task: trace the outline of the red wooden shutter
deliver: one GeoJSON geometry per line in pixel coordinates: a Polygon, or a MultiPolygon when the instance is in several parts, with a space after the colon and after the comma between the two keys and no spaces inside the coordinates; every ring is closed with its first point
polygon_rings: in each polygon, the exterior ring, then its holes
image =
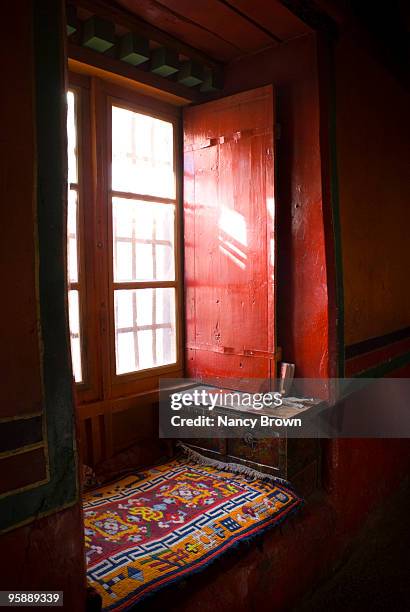
{"type": "Polygon", "coordinates": [[[228,385],[243,388],[253,379],[268,379],[275,376],[275,264],[273,132],[274,118],[274,100],[272,86],[261,88],[185,109],[184,114],[184,202],[187,375],[211,382],[228,385]]]}

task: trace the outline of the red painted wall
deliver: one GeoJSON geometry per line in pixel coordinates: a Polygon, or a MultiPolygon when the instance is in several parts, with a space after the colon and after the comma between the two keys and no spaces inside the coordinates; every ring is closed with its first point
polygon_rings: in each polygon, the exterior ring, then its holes
{"type": "Polygon", "coordinates": [[[341,220],[345,303],[345,340],[347,345],[410,326],[410,264],[408,252],[408,229],[410,225],[410,205],[409,158],[410,126],[408,115],[410,96],[403,85],[374,56],[362,41],[346,33],[338,39],[335,50],[337,101],[337,133],[340,210],[341,220]]]}
{"type": "MultiPolygon", "coordinates": [[[[312,34],[232,64],[226,74],[226,94],[273,82],[278,98],[278,120],[282,126],[278,147],[277,190],[279,282],[278,295],[278,334],[285,359],[296,362],[298,376],[326,377],[334,366],[330,356],[335,348],[328,340],[333,337],[335,312],[330,301],[329,279],[334,275],[333,258],[329,258],[330,236],[324,226],[323,207],[329,205],[322,194],[320,132],[326,129],[327,113],[319,114],[318,59],[315,38],[312,34]]],[[[361,70],[352,70],[352,65],[357,66],[350,42],[342,36],[337,45],[335,75],[337,83],[338,137],[342,134],[338,151],[343,260],[345,266],[347,338],[351,341],[386,332],[403,324],[409,311],[407,299],[408,281],[401,300],[398,294],[398,282],[403,287],[406,275],[405,243],[402,226],[404,215],[402,144],[398,138],[398,127],[406,114],[394,120],[395,132],[387,137],[389,152],[383,152],[381,135],[390,131],[382,96],[374,100],[380,87],[390,87],[391,103],[400,95],[400,89],[384,71],[362,53],[358,59],[361,70]],[[382,240],[382,223],[390,230],[386,241],[382,240]],[[357,330],[358,318],[358,303],[365,310],[357,330]],[[359,140],[371,137],[372,150],[359,140]],[[363,269],[367,285],[360,285],[363,269]],[[393,202],[391,215],[388,202],[393,202]],[[367,171],[357,171],[363,165],[367,171]]],[[[262,552],[252,549],[238,566],[213,579],[212,586],[205,585],[196,601],[197,609],[206,610],[210,600],[220,593],[220,610],[247,610],[250,606],[265,609],[267,600],[271,609],[286,610],[327,573],[363,525],[368,514],[399,486],[410,467],[410,445],[408,440],[343,439],[325,442],[323,450],[323,496],[315,503],[311,503],[295,528],[266,538],[262,552]]],[[[397,101],[397,113],[404,103],[397,101]]]]}

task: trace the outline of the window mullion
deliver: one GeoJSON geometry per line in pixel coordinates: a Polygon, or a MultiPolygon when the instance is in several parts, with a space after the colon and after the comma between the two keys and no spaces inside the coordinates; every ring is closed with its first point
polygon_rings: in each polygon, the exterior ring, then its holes
{"type": "Polygon", "coordinates": [[[134,281],[130,282],[113,282],[113,290],[130,290],[164,288],[176,288],[178,285],[177,281],[134,281]]]}
{"type": "Polygon", "coordinates": [[[110,190],[111,197],[116,197],[124,199],[138,200],[143,201],[162,204],[168,204],[175,205],[177,202],[176,198],[170,198],[160,197],[153,195],[142,194],[135,192],[128,192],[116,190],[110,190]]]}

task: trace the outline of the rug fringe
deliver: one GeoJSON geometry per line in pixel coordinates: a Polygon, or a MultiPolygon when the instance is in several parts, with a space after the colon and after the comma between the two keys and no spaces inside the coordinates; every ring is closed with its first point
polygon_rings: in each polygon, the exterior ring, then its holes
{"type": "Polygon", "coordinates": [[[242,464],[229,462],[228,463],[207,457],[201,454],[178,440],[177,445],[186,455],[188,459],[200,465],[205,465],[215,467],[221,470],[243,475],[255,479],[276,482],[282,484],[292,490],[292,485],[285,479],[267,473],[261,472],[242,464]]]}

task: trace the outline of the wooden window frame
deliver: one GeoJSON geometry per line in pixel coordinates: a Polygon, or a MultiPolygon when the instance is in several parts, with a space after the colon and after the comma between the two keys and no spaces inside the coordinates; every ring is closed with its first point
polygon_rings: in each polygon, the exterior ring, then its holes
{"type": "MultiPolygon", "coordinates": [[[[182,158],[181,113],[179,108],[97,77],[69,72],[69,89],[75,91],[79,102],[77,109],[79,208],[78,216],[79,274],[83,274],[80,318],[82,349],[83,382],[75,384],[79,403],[100,402],[155,392],[158,388],[160,376],[178,378],[183,376],[183,288],[182,261],[182,158]],[[111,189],[111,105],[117,106],[173,123],[174,132],[174,163],[176,191],[172,202],[175,206],[175,281],[119,283],[121,289],[162,286],[175,287],[176,363],[124,374],[116,374],[115,363],[114,291],[116,284],[113,279],[112,196],[125,195],[111,189]]],[[[171,198],[157,198],[147,195],[146,200],[171,202],[171,198]]],[[[136,194],[125,194],[137,200],[142,199],[136,194]]]]}

